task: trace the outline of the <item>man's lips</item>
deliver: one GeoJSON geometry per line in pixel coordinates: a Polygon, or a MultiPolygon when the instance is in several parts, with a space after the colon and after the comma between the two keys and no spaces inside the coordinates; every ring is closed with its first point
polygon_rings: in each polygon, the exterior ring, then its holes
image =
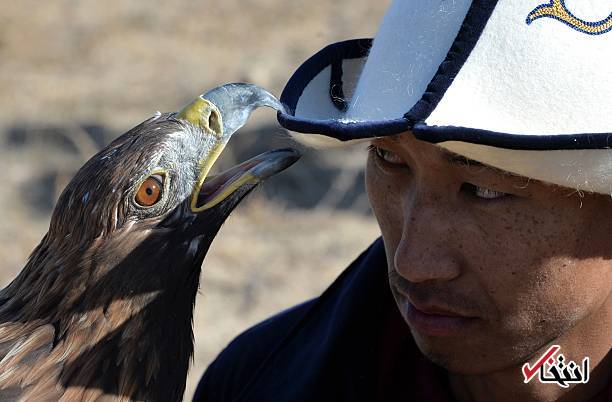
{"type": "Polygon", "coordinates": [[[467,298],[451,292],[446,289],[436,288],[426,288],[418,285],[408,284],[405,279],[399,277],[399,274],[395,274],[393,283],[391,285],[394,291],[422,313],[432,315],[471,318],[475,318],[480,315],[473,312],[476,305],[468,302],[467,298]]]}
{"type": "Polygon", "coordinates": [[[411,297],[405,296],[415,309],[425,314],[432,315],[453,317],[476,318],[468,314],[458,312],[451,309],[451,308],[439,306],[434,304],[424,304],[416,303],[409,298],[411,297]]]}
{"type": "Polygon", "coordinates": [[[472,314],[458,311],[457,309],[447,306],[442,303],[412,301],[410,297],[402,292],[398,292],[398,305],[410,328],[422,335],[437,337],[443,337],[460,336],[465,334],[465,332],[482,320],[472,314]]]}

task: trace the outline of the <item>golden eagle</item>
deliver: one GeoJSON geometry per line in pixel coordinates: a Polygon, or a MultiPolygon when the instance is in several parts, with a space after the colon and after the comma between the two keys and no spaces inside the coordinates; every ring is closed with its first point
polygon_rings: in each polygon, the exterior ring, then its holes
{"type": "Polygon", "coordinates": [[[123,134],[92,158],[80,169],[61,195],[53,213],[48,232],[33,252],[23,270],[0,294],[0,400],[47,401],[51,400],[74,401],[121,400],[176,401],[182,399],[189,362],[193,351],[192,315],[203,259],[219,228],[240,200],[262,180],[288,167],[300,157],[296,150],[284,149],[267,152],[213,177],[207,174],[232,134],[245,123],[253,109],[260,106],[283,108],[275,98],[261,88],[247,84],[227,84],[203,95],[177,113],[158,114],[123,134]]]}

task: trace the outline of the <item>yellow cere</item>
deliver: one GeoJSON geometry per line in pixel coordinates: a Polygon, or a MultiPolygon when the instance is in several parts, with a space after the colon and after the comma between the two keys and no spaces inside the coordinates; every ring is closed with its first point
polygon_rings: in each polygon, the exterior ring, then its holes
{"type": "Polygon", "coordinates": [[[223,130],[222,119],[221,114],[216,106],[208,100],[198,97],[194,101],[187,105],[177,113],[177,117],[181,119],[186,120],[195,126],[202,128],[207,133],[213,135],[217,138],[222,138],[223,130]]]}

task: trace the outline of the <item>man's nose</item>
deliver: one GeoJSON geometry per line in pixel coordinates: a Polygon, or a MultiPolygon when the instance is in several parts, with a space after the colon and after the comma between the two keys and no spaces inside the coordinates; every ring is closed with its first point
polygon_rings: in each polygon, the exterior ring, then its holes
{"type": "Polygon", "coordinates": [[[394,263],[395,269],[401,276],[410,281],[416,283],[428,281],[450,281],[461,275],[461,255],[457,246],[459,238],[450,202],[442,197],[423,195],[416,195],[404,203],[404,219],[401,238],[394,255],[394,263]]]}

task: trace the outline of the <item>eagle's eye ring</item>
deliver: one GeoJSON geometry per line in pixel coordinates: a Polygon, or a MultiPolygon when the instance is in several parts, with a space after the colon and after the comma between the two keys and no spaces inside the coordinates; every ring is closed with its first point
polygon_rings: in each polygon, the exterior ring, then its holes
{"type": "Polygon", "coordinates": [[[156,173],[151,175],[144,180],[141,184],[135,196],[135,200],[137,204],[143,207],[148,207],[152,206],[158,202],[162,198],[164,179],[164,175],[160,173],[156,173]]]}

